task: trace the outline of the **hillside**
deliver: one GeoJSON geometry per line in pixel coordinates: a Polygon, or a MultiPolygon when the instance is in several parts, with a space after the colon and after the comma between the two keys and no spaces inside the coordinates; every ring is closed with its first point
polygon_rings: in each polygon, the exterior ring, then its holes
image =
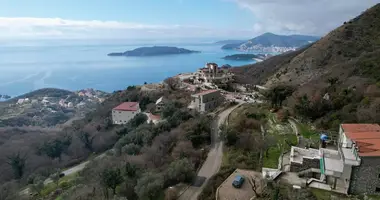
{"type": "Polygon", "coordinates": [[[75,93],[67,90],[55,88],[43,88],[34,91],[23,94],[8,100],[6,103],[16,103],[18,99],[25,98],[37,98],[46,96],[53,97],[60,97],[72,94],[74,94],[75,93]]]}
{"type": "Polygon", "coordinates": [[[380,122],[380,13],[380,3],[357,17],[345,23],[325,36],[315,43],[297,51],[273,57],[261,63],[245,66],[235,69],[239,82],[263,84],[268,87],[279,85],[293,85],[296,90],[286,103],[302,116],[316,121],[323,128],[337,127],[336,124],[343,122],[380,122]],[[301,101],[299,98],[307,94],[301,101]]]}
{"type": "Polygon", "coordinates": [[[283,48],[283,50],[277,50],[283,52],[291,50],[295,50],[295,48],[301,47],[315,41],[319,39],[318,37],[302,35],[288,35],[290,36],[282,35],[278,35],[271,33],[265,33],[243,43],[235,43],[227,44],[222,47],[222,49],[235,49],[244,51],[257,50],[265,51],[270,49],[267,48],[272,47],[283,48]]]}
{"type": "Polygon", "coordinates": [[[53,88],[44,88],[24,94],[4,102],[0,102],[0,127],[10,127],[33,126],[38,126],[47,127],[65,123],[67,121],[72,118],[77,118],[82,116],[89,111],[95,108],[98,104],[102,102],[107,95],[107,93],[100,91],[89,89],[76,92],[53,88]]]}
{"type": "Polygon", "coordinates": [[[267,59],[269,57],[271,57],[271,55],[259,54],[235,54],[231,55],[228,55],[222,58],[222,59],[229,60],[254,60],[261,61],[267,59]]]}

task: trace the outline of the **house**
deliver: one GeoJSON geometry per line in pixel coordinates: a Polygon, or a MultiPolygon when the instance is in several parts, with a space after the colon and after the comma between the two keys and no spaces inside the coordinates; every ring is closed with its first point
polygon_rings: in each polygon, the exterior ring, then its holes
{"type": "Polygon", "coordinates": [[[64,99],[60,99],[59,104],[61,107],[66,107],[65,100],[64,99]]]}
{"type": "Polygon", "coordinates": [[[24,103],[24,99],[18,99],[17,104],[23,104],[24,103]]]}
{"type": "Polygon", "coordinates": [[[71,102],[70,101],[67,105],[68,108],[73,108],[74,106],[75,105],[71,102]]]}
{"type": "Polygon", "coordinates": [[[325,148],[313,149],[305,149],[297,147],[291,147],[290,158],[290,171],[296,173],[301,177],[305,177],[306,181],[306,186],[332,191],[345,194],[361,194],[365,193],[370,194],[380,193],[380,126],[377,124],[340,124],[338,144],[337,149],[329,149],[325,148]]]}
{"type": "Polygon", "coordinates": [[[78,91],[78,96],[85,96],[85,93],[81,91],[79,93],[78,91]]]}
{"type": "Polygon", "coordinates": [[[147,123],[151,123],[156,124],[160,122],[161,120],[161,119],[160,115],[154,115],[151,113],[144,113],[147,115],[148,119],[147,118],[147,123]]]}
{"type": "Polygon", "coordinates": [[[225,66],[221,67],[220,67],[215,63],[207,63],[204,68],[200,68],[194,75],[194,83],[212,83],[218,85],[222,85],[227,83],[233,81],[233,73],[230,72],[230,68],[225,66]]]}
{"type": "Polygon", "coordinates": [[[365,193],[369,194],[380,193],[380,126],[377,124],[341,124],[339,132],[339,142],[342,148],[340,148],[345,159],[351,162],[353,166],[350,181],[351,183],[349,192],[354,194],[365,193]]]}
{"type": "Polygon", "coordinates": [[[223,97],[221,95],[219,90],[209,90],[205,91],[195,94],[192,95],[192,101],[190,106],[188,107],[194,109],[200,112],[207,112],[212,110],[219,106],[223,101],[223,97]]]}
{"type": "Polygon", "coordinates": [[[112,109],[112,120],[114,124],[126,124],[130,120],[136,115],[141,112],[141,110],[138,102],[125,102],[112,109]]]}
{"type": "Polygon", "coordinates": [[[164,107],[166,102],[168,101],[166,100],[163,96],[159,98],[156,102],[156,112],[161,112],[163,108],[164,107]]]}

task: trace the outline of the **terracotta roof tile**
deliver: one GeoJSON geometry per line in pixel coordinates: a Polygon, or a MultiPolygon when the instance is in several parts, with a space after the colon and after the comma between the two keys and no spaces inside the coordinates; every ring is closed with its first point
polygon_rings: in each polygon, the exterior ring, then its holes
{"type": "Polygon", "coordinates": [[[356,143],[358,150],[359,156],[380,156],[380,126],[376,124],[342,124],[342,128],[343,128],[347,137],[356,143]]]}
{"type": "Polygon", "coordinates": [[[154,115],[151,113],[149,113],[149,118],[152,120],[159,120],[162,118],[158,115],[154,115]]]}
{"type": "Polygon", "coordinates": [[[139,108],[139,103],[137,102],[125,102],[123,103],[118,106],[114,108],[113,109],[113,110],[126,111],[137,111],[139,108]]]}
{"type": "Polygon", "coordinates": [[[341,125],[345,133],[346,132],[365,132],[380,131],[380,126],[377,124],[343,124],[341,125]]]}

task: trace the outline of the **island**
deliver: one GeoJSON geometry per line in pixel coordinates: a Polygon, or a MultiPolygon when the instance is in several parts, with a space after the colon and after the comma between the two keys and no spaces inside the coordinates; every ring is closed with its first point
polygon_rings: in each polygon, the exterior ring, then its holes
{"type": "Polygon", "coordinates": [[[272,55],[266,54],[235,54],[233,55],[229,55],[222,58],[222,59],[229,60],[251,60],[262,61],[266,59],[272,55]]]}
{"type": "Polygon", "coordinates": [[[151,47],[143,47],[137,48],[133,50],[123,52],[115,53],[111,53],[107,55],[110,56],[120,56],[135,57],[154,56],[180,54],[200,53],[200,51],[194,51],[182,48],[173,47],[165,46],[155,46],[151,47]]]}

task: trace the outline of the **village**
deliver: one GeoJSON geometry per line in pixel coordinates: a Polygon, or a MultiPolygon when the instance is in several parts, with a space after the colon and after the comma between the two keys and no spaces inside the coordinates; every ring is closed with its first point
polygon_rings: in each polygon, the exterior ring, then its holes
{"type": "Polygon", "coordinates": [[[56,125],[64,122],[71,118],[77,119],[81,117],[90,110],[95,108],[96,105],[104,101],[108,94],[108,93],[92,89],[86,89],[74,92],[56,89],[42,89],[27,95],[2,104],[0,123],[23,126],[24,125],[47,126],[56,125]]]}
{"type": "MultiPolygon", "coordinates": [[[[319,148],[312,148],[305,142],[308,138],[300,132],[301,123],[292,118],[287,125],[292,128],[291,134],[297,138],[297,142],[287,148],[282,148],[281,153],[277,158],[276,167],[268,167],[264,165],[261,172],[253,171],[246,169],[236,169],[217,189],[215,198],[219,200],[242,199],[249,199],[255,196],[260,189],[259,182],[253,183],[255,178],[264,181],[279,181],[292,185],[294,189],[313,188],[343,194],[374,194],[380,191],[380,187],[378,166],[380,166],[380,126],[376,124],[342,124],[336,129],[339,129],[338,138],[327,133],[316,133],[313,138],[319,148]],[[254,184],[256,189],[252,189],[254,184]]],[[[212,112],[225,102],[234,102],[240,105],[247,104],[258,104],[263,103],[262,95],[256,90],[249,90],[243,86],[237,86],[233,92],[220,89],[233,82],[233,74],[228,66],[219,67],[214,63],[207,63],[205,67],[191,73],[180,74],[174,77],[182,88],[194,92],[191,96],[192,101],[188,107],[202,113],[208,113],[212,112]]],[[[141,111],[138,102],[124,102],[112,110],[112,119],[114,124],[125,124],[141,111]]],[[[149,123],[157,123],[161,120],[159,114],[167,101],[163,96],[156,101],[156,114],[146,113],[149,123]]],[[[260,86],[254,86],[262,90],[268,90],[260,86]]],[[[264,135],[271,130],[263,130],[264,135]]],[[[184,199],[189,197],[179,197],[184,199]]]]}

